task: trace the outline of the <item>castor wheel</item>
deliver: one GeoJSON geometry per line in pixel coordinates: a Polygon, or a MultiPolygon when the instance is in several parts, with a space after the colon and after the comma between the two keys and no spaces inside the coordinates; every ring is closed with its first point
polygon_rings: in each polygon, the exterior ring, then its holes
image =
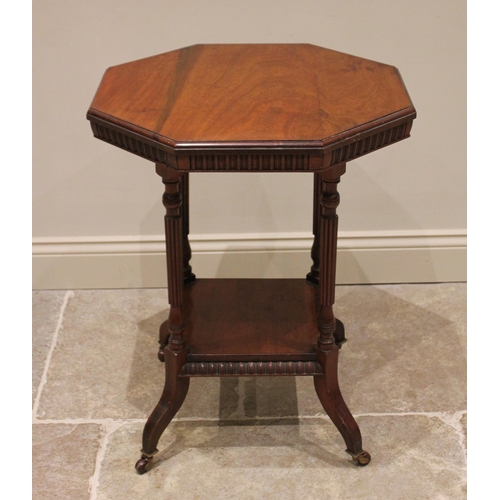
{"type": "Polygon", "coordinates": [[[152,458],[145,455],[142,455],[135,465],[135,468],[138,473],[142,475],[143,474],[148,470],[150,466],[153,459],[152,458]]]}
{"type": "Polygon", "coordinates": [[[163,348],[160,348],[157,355],[160,362],[164,362],[165,361],[165,357],[164,353],[163,348]]]}
{"type": "Polygon", "coordinates": [[[365,451],[363,451],[352,458],[361,466],[365,466],[371,461],[371,457],[369,453],[365,451]]]}

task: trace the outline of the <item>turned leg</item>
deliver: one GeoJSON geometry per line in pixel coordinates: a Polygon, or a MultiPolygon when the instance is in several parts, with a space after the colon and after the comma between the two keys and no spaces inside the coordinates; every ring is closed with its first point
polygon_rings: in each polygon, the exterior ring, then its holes
{"type": "Polygon", "coordinates": [[[168,343],[173,329],[184,329],[183,321],[179,319],[179,309],[181,305],[183,284],[187,276],[190,282],[196,278],[190,271],[189,261],[191,252],[188,239],[188,226],[184,222],[183,216],[188,214],[188,209],[183,207],[183,192],[188,198],[188,187],[187,174],[181,174],[158,163],[155,170],[162,178],[165,188],[162,200],[166,210],[165,221],[165,232],[167,263],[167,281],[170,310],[169,318],[160,326],[158,359],[164,361],[164,350],[168,343]],[[189,269],[188,274],[185,273],[186,265],[189,269]],[[179,325],[175,324],[180,321],[179,325]]]}
{"type": "Polygon", "coordinates": [[[182,203],[181,207],[182,217],[182,234],[183,256],[183,278],[184,284],[188,284],[196,280],[196,276],[192,271],[190,261],[192,254],[188,236],[189,234],[189,173],[185,172],[180,179],[180,184],[182,203]]]}
{"type": "MultiPolygon", "coordinates": [[[[314,239],[311,251],[311,257],[313,264],[306,278],[312,283],[319,284],[320,280],[320,253],[332,265],[324,267],[323,288],[332,290],[331,297],[326,297],[326,305],[331,298],[331,305],[334,301],[335,272],[336,264],[337,242],[337,221],[336,208],[339,203],[339,196],[336,186],[340,180],[340,176],[345,172],[345,163],[331,169],[324,174],[314,173],[313,231],[314,239]],[[328,226],[329,232],[326,236],[333,240],[330,246],[321,246],[321,226],[328,226]]],[[[336,344],[340,346],[346,341],[343,324],[337,319],[329,319],[334,326],[334,339],[336,344]]]]}
{"type": "Polygon", "coordinates": [[[136,464],[137,471],[142,474],[146,471],[156,450],[156,446],[161,435],[182,404],[187,393],[189,385],[189,378],[182,378],[178,376],[183,365],[188,351],[183,333],[185,326],[182,307],[183,289],[183,259],[182,236],[182,223],[180,179],[181,174],[161,165],[157,165],[157,173],[162,176],[165,187],[165,192],[163,196],[163,203],[166,209],[165,222],[168,288],[168,296],[170,307],[169,319],[162,326],[160,330],[160,348],[161,354],[165,361],[165,387],[159,402],[147,422],[143,434],[143,446],[141,459],[136,464]]]}
{"type": "Polygon", "coordinates": [[[330,169],[322,173],[319,181],[322,191],[318,194],[320,210],[318,223],[319,229],[319,310],[318,327],[320,334],[318,341],[318,347],[323,350],[329,350],[334,344],[341,345],[345,340],[343,324],[334,318],[333,307],[335,296],[335,283],[337,248],[338,218],[336,210],[340,202],[337,186],[340,181],[340,175],[345,172],[345,163],[339,167],[330,169]]]}
{"type": "Polygon", "coordinates": [[[321,178],[319,233],[319,307],[318,326],[319,334],[317,351],[318,361],[323,369],[323,375],[314,377],[315,388],[319,398],[325,410],[345,440],[347,451],[359,464],[364,465],[368,464],[370,460],[370,455],[362,449],[361,435],[359,428],[342,397],[338,383],[338,357],[340,346],[345,340],[344,328],[342,323],[335,318],[333,311],[335,284],[338,220],[336,212],[340,200],[337,188],[342,170],[332,168],[322,173],[321,178]]]}
{"type": "MultiPolygon", "coordinates": [[[[189,173],[184,173],[179,177],[180,183],[181,204],[182,236],[182,247],[183,269],[183,282],[185,285],[195,281],[196,277],[192,270],[190,263],[191,256],[192,254],[188,236],[189,234],[189,173]]],[[[158,359],[163,362],[164,360],[164,349],[168,342],[169,337],[168,326],[168,321],[165,321],[160,327],[158,359]]],[[[165,232],[168,230],[165,227],[165,232]]]]}
{"type": "Polygon", "coordinates": [[[314,238],[311,250],[311,257],[313,264],[310,271],[307,275],[306,279],[312,283],[317,284],[319,283],[319,268],[320,270],[319,257],[320,245],[319,224],[321,209],[320,201],[322,188],[321,175],[320,173],[314,173],[314,187],[313,210],[313,232],[314,238]]]}

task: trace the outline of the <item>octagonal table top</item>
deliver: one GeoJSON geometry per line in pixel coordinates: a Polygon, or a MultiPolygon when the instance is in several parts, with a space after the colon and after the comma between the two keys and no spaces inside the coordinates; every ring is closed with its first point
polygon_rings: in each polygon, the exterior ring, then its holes
{"type": "MultiPolygon", "coordinates": [[[[87,114],[97,137],[154,161],[171,156],[171,164],[181,153],[225,153],[233,151],[263,154],[271,151],[291,154],[299,152],[321,157],[347,146],[359,149],[337,154],[339,162],[347,160],[409,136],[411,125],[416,113],[398,70],[392,66],[309,44],[215,44],[211,45],[196,45],[111,67],[105,73],[87,114]]],[[[303,169],[318,169],[336,160],[331,158],[325,161],[309,163],[303,169]]],[[[172,165],[180,168],[189,168],[185,165],[172,165]]]]}

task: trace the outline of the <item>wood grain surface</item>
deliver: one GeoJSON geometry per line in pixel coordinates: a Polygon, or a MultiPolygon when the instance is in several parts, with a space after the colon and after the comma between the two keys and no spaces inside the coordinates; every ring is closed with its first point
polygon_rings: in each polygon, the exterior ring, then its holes
{"type": "Polygon", "coordinates": [[[184,305],[186,316],[186,328],[184,333],[190,349],[187,361],[223,361],[228,358],[232,361],[271,360],[316,360],[315,348],[317,344],[318,333],[317,326],[317,288],[305,280],[297,279],[200,279],[184,288],[184,305]]]}
{"type": "Polygon", "coordinates": [[[196,45],[112,67],[107,70],[89,110],[88,115],[136,132],[154,140],[173,146],[183,144],[198,145],[267,142],[325,145],[349,131],[358,132],[367,126],[371,128],[401,116],[414,115],[415,111],[397,69],[392,66],[308,44],[236,44],[232,45],[196,45]]]}

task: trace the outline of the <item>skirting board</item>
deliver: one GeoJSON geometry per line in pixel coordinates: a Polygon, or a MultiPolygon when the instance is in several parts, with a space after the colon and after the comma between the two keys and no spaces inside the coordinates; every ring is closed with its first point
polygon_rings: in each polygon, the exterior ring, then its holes
{"type": "MultiPolygon", "coordinates": [[[[33,289],[158,288],[166,287],[166,270],[163,235],[142,237],[83,237],[33,238],[33,289]]],[[[346,232],[338,234],[337,284],[444,282],[466,281],[466,232],[457,230],[420,231],[346,232]]],[[[289,278],[304,277],[311,267],[310,250],[313,236],[306,233],[228,234],[190,235],[193,271],[200,278],[216,277],[221,278],[289,278]]]]}

